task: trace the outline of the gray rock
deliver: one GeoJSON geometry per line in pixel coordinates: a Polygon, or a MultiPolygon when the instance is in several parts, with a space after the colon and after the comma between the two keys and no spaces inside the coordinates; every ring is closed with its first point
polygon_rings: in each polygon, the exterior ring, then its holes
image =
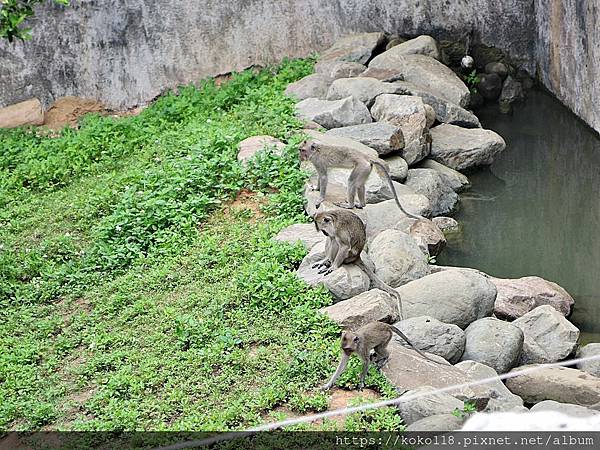
{"type": "Polygon", "coordinates": [[[406,432],[427,432],[450,431],[458,430],[462,427],[464,420],[452,414],[436,414],[416,421],[406,427],[406,432]]]}
{"type": "Polygon", "coordinates": [[[574,404],[600,410],[600,379],[582,371],[573,368],[540,366],[535,364],[514,368],[511,373],[535,367],[540,370],[531,371],[506,380],[506,385],[510,391],[519,396],[527,403],[538,403],[545,400],[552,400],[562,403],[574,404]]]}
{"type": "Polygon", "coordinates": [[[409,165],[416,163],[427,156],[429,148],[425,140],[425,133],[427,129],[427,120],[425,106],[420,97],[403,95],[383,94],[376,98],[375,102],[371,109],[371,113],[375,120],[385,122],[401,128],[404,138],[404,147],[402,151],[402,156],[409,165]]]}
{"type": "Polygon", "coordinates": [[[425,103],[424,102],[424,107],[426,115],[426,126],[429,130],[434,124],[436,120],[436,113],[434,109],[429,105],[425,103]]]}
{"type": "Polygon", "coordinates": [[[523,347],[524,335],[521,329],[511,324],[492,317],[487,317],[478,320],[472,323],[466,328],[465,333],[466,339],[465,350],[462,356],[463,361],[469,360],[478,362],[486,365],[492,368],[499,373],[505,373],[517,365],[523,347]]]}
{"type": "Polygon", "coordinates": [[[374,122],[366,124],[332,129],[325,134],[344,137],[356,140],[374,149],[381,156],[404,149],[404,137],[401,129],[384,122],[374,122]]]}
{"type": "Polygon", "coordinates": [[[479,74],[478,76],[480,81],[477,85],[478,92],[482,95],[484,99],[489,100],[496,100],[500,96],[502,89],[502,80],[500,76],[494,73],[490,74],[479,74]]]}
{"type": "Polygon", "coordinates": [[[557,284],[535,276],[530,276],[517,279],[502,279],[491,277],[490,279],[496,286],[498,293],[494,310],[495,315],[500,318],[508,320],[513,320],[518,318],[529,312],[535,308],[542,305],[549,305],[553,307],[564,316],[569,316],[575,300],[561,287],[557,284]]]}
{"type": "Polygon", "coordinates": [[[393,84],[402,87],[406,94],[420,97],[426,105],[431,106],[435,112],[437,120],[442,123],[448,123],[467,128],[481,128],[480,120],[471,112],[435,94],[412,83],[403,81],[398,81],[393,84]]]}
{"type": "Polygon", "coordinates": [[[460,230],[460,224],[454,219],[450,217],[434,217],[432,220],[441,231],[445,233],[455,232],[460,230]]]}
{"type": "Polygon", "coordinates": [[[332,80],[326,76],[321,74],[311,74],[295,82],[289,84],[284,93],[299,100],[304,100],[308,98],[312,98],[325,99],[330,85],[331,85],[332,80]]]}
{"type": "Polygon", "coordinates": [[[243,140],[238,145],[238,153],[237,157],[238,161],[244,163],[253,157],[259,152],[265,150],[270,150],[277,154],[280,154],[285,146],[281,141],[273,137],[267,135],[251,136],[243,140]]]}
{"type": "Polygon", "coordinates": [[[433,221],[424,218],[419,220],[414,220],[407,233],[416,241],[419,246],[427,255],[434,256],[439,255],[446,245],[447,241],[443,233],[433,221]]]}
{"type": "Polygon", "coordinates": [[[491,164],[496,156],[505,149],[506,145],[502,137],[493,131],[476,128],[472,129],[467,129],[448,124],[443,124],[431,129],[432,141],[431,158],[447,166],[456,170],[462,170],[478,166],[491,164]]]}
{"type": "Polygon", "coordinates": [[[407,39],[396,35],[395,36],[391,36],[386,45],[385,49],[386,51],[402,43],[407,41],[407,39]]]}
{"type": "MultiPolygon", "coordinates": [[[[587,361],[577,363],[577,368],[597,377],[600,377],[600,358],[595,360],[587,361]]],[[[600,355],[600,343],[590,343],[579,349],[577,356],[579,358],[584,358],[592,356],[596,356],[600,355]]]]}
{"type": "Polygon", "coordinates": [[[40,125],[44,123],[44,114],[40,100],[34,98],[2,108],[0,108],[0,128],[13,128],[21,126],[34,125],[40,125]]]}
{"type": "Polygon", "coordinates": [[[388,64],[391,65],[396,61],[397,57],[407,55],[418,54],[427,56],[440,60],[440,52],[437,42],[430,36],[422,35],[415,38],[399,43],[392,48],[388,49],[383,53],[377,56],[382,64],[384,60],[388,60],[388,64]]]}
{"type": "Polygon", "coordinates": [[[446,393],[434,393],[414,399],[409,399],[402,401],[402,397],[406,398],[412,395],[419,394],[426,392],[430,392],[436,390],[431,386],[425,386],[409,391],[400,396],[401,401],[397,405],[400,415],[405,423],[410,425],[424,418],[441,414],[451,414],[456,409],[462,410],[465,404],[456,398],[446,393]]]}
{"type": "Polygon", "coordinates": [[[571,417],[588,417],[596,415],[600,415],[600,411],[593,410],[580,405],[564,403],[560,403],[553,400],[544,400],[530,407],[532,412],[543,411],[555,411],[571,417]]]}
{"type": "Polygon", "coordinates": [[[519,101],[524,99],[524,93],[523,88],[521,83],[510,76],[508,76],[503,84],[502,89],[499,100],[500,103],[505,105],[510,104],[514,102],[519,101]]]}
{"type": "Polygon", "coordinates": [[[363,33],[350,35],[336,41],[333,46],[323,52],[320,58],[321,61],[330,60],[339,60],[366,64],[372,56],[374,50],[383,44],[385,37],[384,33],[378,32],[373,33],[363,33]]]}
{"type": "Polygon", "coordinates": [[[344,300],[360,294],[368,290],[370,285],[370,280],[366,274],[354,265],[344,265],[326,276],[318,273],[318,269],[313,269],[312,266],[316,263],[322,261],[325,257],[325,243],[322,242],[315,245],[303,260],[297,272],[297,276],[302,279],[311,286],[315,286],[322,285],[331,292],[332,296],[337,300],[344,300]]]}
{"type": "Polygon", "coordinates": [[[393,322],[399,318],[399,312],[397,306],[397,301],[388,294],[378,289],[372,289],[349,299],[321,309],[320,312],[326,315],[345,329],[356,330],[366,324],[375,321],[381,321],[389,323],[393,322]]]}
{"type": "Polygon", "coordinates": [[[445,323],[455,324],[464,329],[471,323],[478,319],[491,315],[496,294],[495,286],[486,278],[478,273],[458,270],[453,269],[431,274],[402,286],[397,289],[402,298],[404,314],[406,318],[429,315],[445,323]]]}
{"type": "Polygon", "coordinates": [[[288,242],[293,244],[300,241],[309,252],[315,245],[325,241],[325,236],[316,230],[314,224],[310,223],[300,223],[291,225],[281,230],[273,239],[282,242],[288,242]]]}
{"type": "MultiPolygon", "coordinates": [[[[464,350],[465,342],[465,335],[462,329],[456,325],[444,323],[430,316],[419,316],[398,322],[394,325],[405,334],[414,345],[421,350],[440,356],[453,364],[459,361],[464,350]]],[[[393,337],[402,345],[409,346],[397,336],[393,337]]]]}
{"type": "Polygon", "coordinates": [[[386,83],[375,78],[363,77],[358,77],[354,78],[343,78],[337,79],[331,83],[327,93],[327,100],[338,100],[351,96],[361,101],[368,107],[372,106],[377,96],[384,93],[392,94],[402,92],[402,88],[392,83],[386,83]]]}
{"type": "Polygon", "coordinates": [[[402,183],[406,180],[408,173],[408,165],[402,157],[398,155],[387,155],[384,159],[388,165],[390,175],[393,180],[402,183]]]}
{"type": "Polygon", "coordinates": [[[415,54],[411,55],[401,55],[394,52],[397,47],[394,48],[377,56],[369,63],[369,68],[360,75],[372,77],[387,81],[408,81],[446,100],[464,108],[469,105],[469,90],[460,78],[450,69],[435,59],[424,55],[415,54]]]}
{"type": "Polygon", "coordinates": [[[434,160],[427,158],[418,163],[418,168],[431,169],[439,173],[442,177],[455,192],[462,192],[470,187],[470,183],[467,177],[461,173],[434,160]]]}
{"type": "Polygon", "coordinates": [[[366,123],[369,123],[373,121],[368,109],[362,102],[352,97],[334,101],[322,100],[314,98],[310,98],[303,100],[296,105],[297,115],[302,119],[313,121],[327,129],[366,123]]]}
{"type": "Polygon", "coordinates": [[[445,215],[454,211],[458,202],[458,196],[447,181],[436,170],[430,169],[409,169],[408,176],[405,184],[419,194],[426,196],[429,200],[433,216],[445,215]]]}
{"type": "Polygon", "coordinates": [[[486,73],[491,74],[497,74],[503,81],[508,75],[508,68],[504,63],[498,62],[491,62],[487,64],[486,63],[485,69],[484,69],[486,73]]]}
{"type": "Polygon", "coordinates": [[[487,395],[490,398],[484,410],[485,412],[502,411],[509,411],[521,408],[523,407],[523,400],[518,396],[511,393],[498,376],[498,373],[492,368],[484,364],[474,361],[464,360],[454,366],[463,371],[474,380],[494,379],[485,383],[481,387],[487,391],[487,395]]]}
{"type": "Polygon", "coordinates": [[[327,77],[331,80],[335,80],[339,78],[349,78],[357,76],[366,70],[366,66],[360,63],[334,60],[327,60],[325,61],[319,61],[315,66],[315,73],[321,74],[327,77]]]}
{"type": "Polygon", "coordinates": [[[542,363],[551,363],[565,359],[575,350],[579,336],[579,330],[552,307],[547,304],[536,308],[511,323],[523,330],[524,338],[523,348],[520,360],[521,364],[542,363]]]}
{"type": "Polygon", "coordinates": [[[375,265],[377,276],[384,282],[393,287],[397,287],[424,276],[428,273],[428,264],[426,256],[422,253],[414,239],[407,234],[397,230],[385,230],[375,237],[369,246],[369,254],[375,265]]]}

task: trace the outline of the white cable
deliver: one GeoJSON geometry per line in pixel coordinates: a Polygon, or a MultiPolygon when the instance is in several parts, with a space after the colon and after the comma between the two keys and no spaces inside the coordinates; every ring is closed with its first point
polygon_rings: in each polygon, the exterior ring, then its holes
{"type": "Polygon", "coordinates": [[[521,370],[470,382],[440,388],[430,391],[406,395],[392,399],[351,407],[347,407],[325,412],[281,421],[262,425],[248,429],[244,431],[225,433],[215,437],[185,442],[155,449],[153,450],[176,450],[188,448],[207,446],[215,443],[258,432],[264,431],[268,431],[303,423],[307,423],[335,416],[349,414],[399,404],[399,403],[432,395],[484,384],[500,380],[508,379],[538,371],[546,368],[555,367],[563,367],[577,364],[581,362],[589,361],[600,360],[600,355],[594,355],[592,356],[568,360],[555,363],[542,364],[521,370]]]}

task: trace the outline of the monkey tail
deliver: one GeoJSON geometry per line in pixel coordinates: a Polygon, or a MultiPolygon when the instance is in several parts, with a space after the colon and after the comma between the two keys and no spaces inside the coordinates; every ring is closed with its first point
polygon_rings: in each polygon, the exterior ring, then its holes
{"type": "Polygon", "coordinates": [[[431,358],[426,355],[420,350],[408,339],[406,335],[397,328],[391,325],[390,326],[391,330],[396,334],[402,338],[405,342],[409,344],[412,348],[414,350],[420,355],[424,358],[428,360],[439,364],[439,362],[431,358]]]}
{"type": "Polygon", "coordinates": [[[360,257],[356,262],[355,260],[355,265],[365,272],[373,283],[375,287],[382,290],[386,292],[396,299],[398,308],[399,315],[401,321],[403,318],[402,303],[400,294],[395,290],[381,280],[369,267],[365,265],[360,257]]]}
{"type": "Polygon", "coordinates": [[[385,165],[380,162],[376,160],[371,160],[371,163],[377,166],[384,175],[387,180],[392,193],[393,193],[395,201],[400,210],[406,215],[419,221],[420,217],[419,217],[408,212],[403,208],[399,200],[390,175],[385,165]]]}

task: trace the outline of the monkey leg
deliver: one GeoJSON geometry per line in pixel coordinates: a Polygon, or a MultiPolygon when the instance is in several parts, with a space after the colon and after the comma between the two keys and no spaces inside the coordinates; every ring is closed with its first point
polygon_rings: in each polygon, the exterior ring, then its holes
{"type": "Polygon", "coordinates": [[[319,209],[322,203],[325,199],[327,188],[328,180],[327,173],[326,169],[324,170],[318,170],[318,175],[317,188],[320,193],[319,198],[315,204],[315,208],[319,209]]]}
{"type": "Polygon", "coordinates": [[[372,166],[367,160],[357,162],[348,179],[347,196],[347,202],[339,203],[337,205],[343,208],[351,209],[355,207],[362,208],[366,203],[361,202],[360,197],[357,203],[354,202],[357,193],[361,194],[364,190],[366,181],[371,171],[372,166]]]}
{"type": "Polygon", "coordinates": [[[326,258],[320,263],[313,265],[313,268],[321,268],[325,267],[326,269],[319,272],[319,273],[323,273],[329,268],[330,268],[337,255],[339,247],[336,240],[330,237],[328,237],[326,241],[325,250],[326,258]]]}
{"type": "Polygon", "coordinates": [[[361,390],[364,388],[366,375],[367,375],[370,363],[369,358],[367,355],[364,359],[362,358],[363,365],[359,381],[358,389],[361,390]]]}
{"type": "Polygon", "coordinates": [[[335,372],[330,381],[321,387],[321,390],[329,390],[334,385],[336,381],[346,368],[349,358],[349,357],[346,353],[342,352],[340,361],[338,366],[335,372]]]}
{"type": "Polygon", "coordinates": [[[329,275],[332,272],[337,269],[341,266],[348,256],[350,250],[349,246],[336,242],[336,248],[337,248],[335,257],[330,268],[326,270],[321,271],[318,273],[325,273],[325,275],[329,275]]]}
{"type": "Polygon", "coordinates": [[[387,348],[389,341],[374,347],[375,355],[375,363],[378,369],[381,369],[387,362],[389,358],[389,352],[387,348]]]}

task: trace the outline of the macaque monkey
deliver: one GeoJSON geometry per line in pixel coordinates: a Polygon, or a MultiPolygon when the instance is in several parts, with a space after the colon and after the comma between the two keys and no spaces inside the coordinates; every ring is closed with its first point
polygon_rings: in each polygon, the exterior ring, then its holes
{"type": "Polygon", "coordinates": [[[366,205],[366,191],[365,184],[374,166],[378,171],[388,182],[397,205],[404,214],[415,219],[420,218],[406,211],[400,203],[385,161],[379,158],[370,156],[357,150],[348,147],[327,145],[310,140],[304,142],[299,149],[299,156],[301,161],[310,161],[316,169],[318,174],[318,183],[316,189],[321,192],[315,206],[318,209],[325,198],[328,182],[328,167],[353,168],[348,180],[347,201],[336,205],[347,209],[362,208],[366,205]],[[354,201],[358,195],[358,202],[354,201]]]}
{"type": "Polygon", "coordinates": [[[364,386],[365,379],[371,360],[371,350],[374,350],[374,362],[378,368],[383,367],[389,358],[389,354],[387,347],[394,333],[398,335],[412,347],[418,353],[427,360],[438,363],[439,362],[430,358],[413,345],[407,337],[399,330],[394,326],[378,321],[374,321],[363,326],[355,332],[349,331],[343,331],[341,337],[341,358],[338,367],[329,382],[322,386],[321,390],[327,390],[331,388],[345,369],[352,353],[355,353],[362,360],[363,365],[358,387],[360,391],[364,386]]]}
{"type": "Polygon", "coordinates": [[[317,231],[321,231],[327,238],[326,243],[326,259],[319,263],[314,264],[312,268],[318,268],[320,273],[327,275],[339,268],[343,264],[354,264],[366,273],[375,286],[393,296],[397,301],[400,318],[402,318],[402,305],[399,293],[381,280],[369,267],[365,265],[361,257],[366,241],[366,227],[360,218],[351,211],[343,210],[335,210],[327,212],[321,212],[315,215],[314,220],[317,231]]]}

